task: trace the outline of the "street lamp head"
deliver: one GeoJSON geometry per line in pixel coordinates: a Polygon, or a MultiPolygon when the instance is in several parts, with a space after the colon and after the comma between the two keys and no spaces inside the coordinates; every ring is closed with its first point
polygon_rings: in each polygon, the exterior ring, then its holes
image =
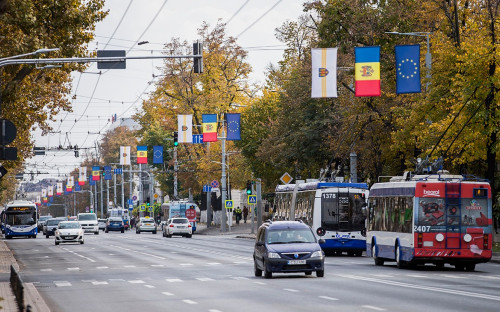
{"type": "Polygon", "coordinates": [[[142,45],[147,44],[150,42],[148,41],[142,41],[137,44],[138,45],[142,45]]]}
{"type": "Polygon", "coordinates": [[[39,54],[51,52],[60,50],[58,49],[60,48],[50,48],[48,49],[39,49],[34,52],[34,54],[39,54]]]}

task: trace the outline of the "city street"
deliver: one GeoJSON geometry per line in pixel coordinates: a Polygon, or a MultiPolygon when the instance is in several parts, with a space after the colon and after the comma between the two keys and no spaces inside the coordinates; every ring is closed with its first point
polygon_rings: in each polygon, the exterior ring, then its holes
{"type": "Polygon", "coordinates": [[[6,241],[19,263],[21,275],[25,283],[33,283],[52,311],[57,312],[112,311],[302,311],[309,309],[322,311],[497,311],[500,303],[500,265],[493,263],[479,264],[474,272],[458,272],[449,266],[439,269],[433,266],[420,267],[412,270],[400,270],[390,263],[380,267],[375,266],[371,258],[361,257],[327,257],[325,264],[325,277],[319,278],[315,276],[275,274],[271,280],[254,276],[252,256],[254,241],[232,235],[195,235],[191,238],[176,237],[164,238],[160,232],[155,235],[148,233],[136,234],[132,230],[123,234],[118,232],[96,235],[86,234],[84,245],[72,244],[55,246],[53,236],[49,240],[39,234],[37,239],[13,239],[6,241]]]}

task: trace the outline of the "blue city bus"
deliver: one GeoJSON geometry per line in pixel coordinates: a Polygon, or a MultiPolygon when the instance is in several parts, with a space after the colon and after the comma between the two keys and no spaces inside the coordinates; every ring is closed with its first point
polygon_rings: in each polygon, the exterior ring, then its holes
{"type": "Polygon", "coordinates": [[[363,209],[367,204],[369,191],[367,183],[327,182],[318,182],[278,185],[275,190],[275,200],[273,214],[275,220],[300,220],[312,227],[318,236],[321,231],[326,242],[320,245],[326,255],[340,255],[344,252],[351,256],[361,256],[366,249],[366,227],[363,209]]]}
{"type": "Polygon", "coordinates": [[[2,214],[2,224],[5,238],[9,239],[15,236],[25,236],[29,238],[36,238],[38,231],[37,224],[38,216],[37,207],[35,203],[27,201],[15,201],[9,203],[6,205],[2,214]]]}

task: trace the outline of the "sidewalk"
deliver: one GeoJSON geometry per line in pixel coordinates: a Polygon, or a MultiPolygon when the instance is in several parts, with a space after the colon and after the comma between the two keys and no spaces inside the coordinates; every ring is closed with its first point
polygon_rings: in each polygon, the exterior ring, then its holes
{"type": "Polygon", "coordinates": [[[252,234],[252,225],[251,220],[247,220],[246,224],[242,221],[237,225],[234,221],[231,227],[227,226],[226,228],[226,232],[222,232],[220,225],[216,226],[212,225],[213,226],[207,228],[207,225],[204,223],[197,223],[197,229],[194,235],[233,235],[238,238],[242,238],[255,239],[255,235],[257,232],[257,223],[255,220],[253,226],[254,230],[252,234]]]}
{"type": "MultiPolygon", "coordinates": [[[[16,299],[10,285],[10,277],[11,271],[10,267],[12,264],[19,273],[19,266],[11,251],[6,244],[3,237],[0,240],[0,305],[1,311],[12,312],[19,311],[17,305],[16,299]]],[[[34,283],[24,283],[24,299],[25,305],[30,305],[33,312],[50,312],[50,310],[43,299],[38,292],[33,284],[34,283]]]]}

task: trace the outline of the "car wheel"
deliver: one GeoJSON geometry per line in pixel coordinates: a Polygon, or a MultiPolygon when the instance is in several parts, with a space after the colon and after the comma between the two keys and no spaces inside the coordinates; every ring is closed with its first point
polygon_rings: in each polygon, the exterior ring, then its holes
{"type": "Polygon", "coordinates": [[[140,231],[138,230],[136,230],[136,234],[140,234],[140,231]]]}
{"type": "Polygon", "coordinates": [[[83,239],[81,242],[80,240],[80,244],[84,244],[84,243],[83,239]]]}
{"type": "Polygon", "coordinates": [[[55,242],[55,245],[59,245],[59,242],[55,242]]]}
{"type": "Polygon", "coordinates": [[[110,231],[106,229],[105,232],[106,233],[108,233],[110,231]]]}
{"type": "Polygon", "coordinates": [[[258,277],[262,276],[262,270],[259,269],[255,260],[254,258],[254,273],[256,277],[258,277]]]}
{"type": "Polygon", "coordinates": [[[192,238],[192,234],[189,234],[185,236],[188,238],[192,238]]]}
{"type": "Polygon", "coordinates": [[[155,231],[153,231],[152,234],[157,234],[157,232],[155,231]]]}
{"type": "Polygon", "coordinates": [[[162,236],[165,237],[166,237],[166,235],[164,231],[162,231],[162,236]]]}
{"type": "Polygon", "coordinates": [[[312,271],[309,271],[305,272],[305,275],[308,276],[312,275],[312,271]]]}
{"type": "Polygon", "coordinates": [[[49,235],[45,235],[47,239],[48,237],[49,239],[49,235]]]}
{"type": "Polygon", "coordinates": [[[272,278],[272,272],[268,270],[267,264],[268,263],[264,262],[264,276],[267,280],[268,279],[272,278]]]}
{"type": "Polygon", "coordinates": [[[316,276],[319,277],[324,277],[324,270],[320,270],[316,271],[316,276]]]}
{"type": "Polygon", "coordinates": [[[99,235],[99,231],[98,231],[93,234],[98,235],[99,235]]]}

